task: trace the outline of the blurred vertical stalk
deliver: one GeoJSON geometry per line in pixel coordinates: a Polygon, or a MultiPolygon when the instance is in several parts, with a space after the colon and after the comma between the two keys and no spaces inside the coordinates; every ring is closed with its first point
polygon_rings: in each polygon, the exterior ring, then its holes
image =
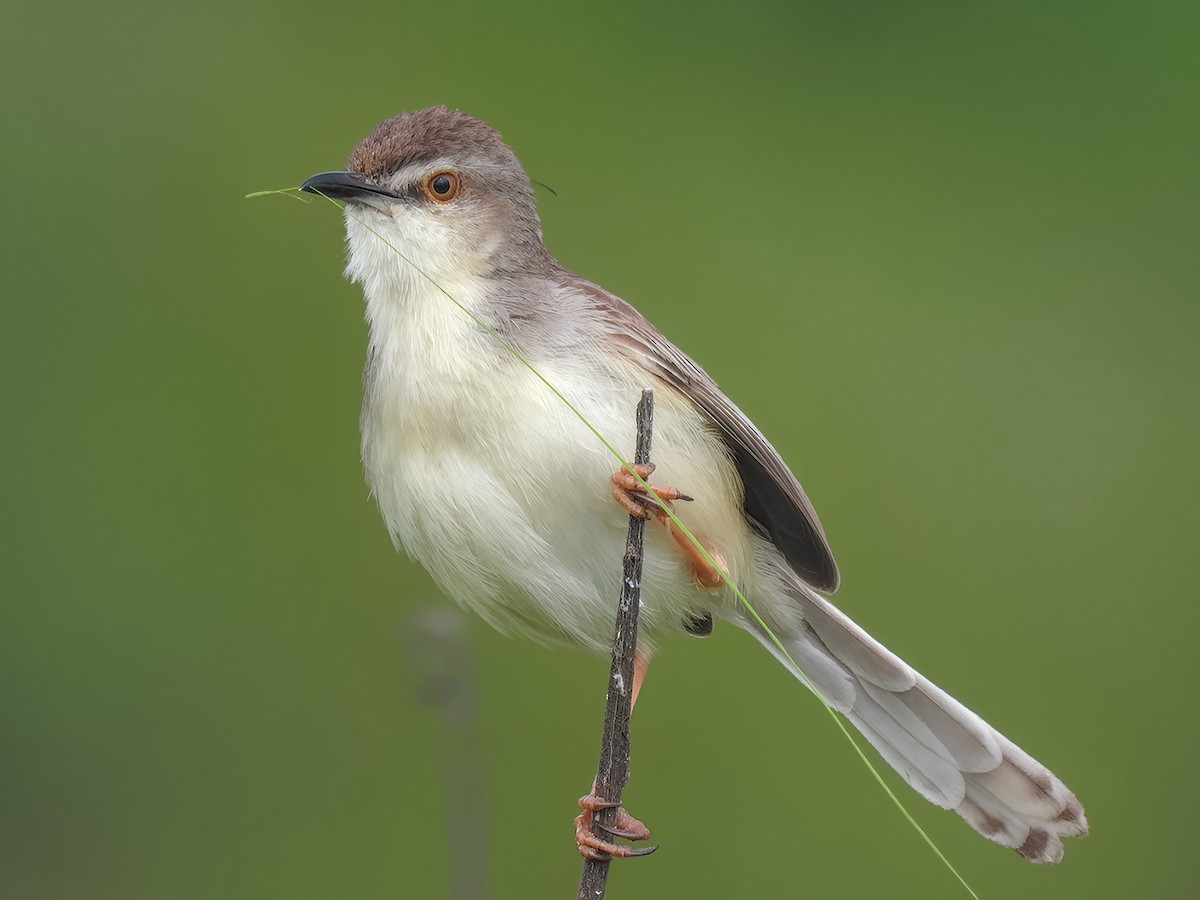
{"type": "Polygon", "coordinates": [[[440,721],[446,790],[447,836],[450,865],[450,900],[486,900],[488,894],[487,780],[480,756],[481,735],[478,715],[476,668],[467,617],[461,610],[445,605],[420,607],[404,617],[401,628],[404,653],[419,700],[436,712],[440,721]]]}

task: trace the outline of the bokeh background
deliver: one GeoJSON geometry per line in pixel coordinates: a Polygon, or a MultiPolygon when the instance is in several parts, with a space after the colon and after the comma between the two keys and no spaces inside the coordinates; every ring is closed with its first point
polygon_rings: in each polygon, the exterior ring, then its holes
{"type": "MultiPolygon", "coordinates": [[[[0,327],[3,517],[0,550],[0,895],[9,898],[372,898],[573,896],[579,867],[568,829],[595,765],[607,662],[577,653],[547,651],[455,618],[421,570],[395,554],[360,477],[356,429],[364,335],[358,290],[342,280],[341,221],[328,205],[242,196],[337,167],[374,122],[409,108],[444,102],[494,122],[538,181],[548,244],[564,263],[633,301],[720,380],[792,462],[820,511],[845,575],[839,601],[871,631],[1058,771],[1087,804],[1094,835],[1071,843],[1062,867],[1035,869],[899,787],[915,815],[983,897],[1179,897],[1194,891],[1197,775],[1197,431],[1199,6],[1186,3],[802,3],[553,5],[538,3],[67,3],[7,9],[2,45],[4,203],[0,327]]],[[[748,638],[724,627],[710,641],[672,641],[659,653],[636,717],[630,807],[654,828],[661,852],[613,871],[610,897],[966,897],[890,804],[814,701],[748,638]]]]}

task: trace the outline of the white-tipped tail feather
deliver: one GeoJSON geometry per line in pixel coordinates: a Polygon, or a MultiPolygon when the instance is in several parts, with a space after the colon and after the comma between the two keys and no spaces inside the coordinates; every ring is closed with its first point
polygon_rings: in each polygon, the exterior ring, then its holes
{"type": "MultiPolygon", "coordinates": [[[[1083,808],[1069,789],[1047,769],[981,719],[890,652],[824,598],[797,583],[792,593],[802,610],[804,622],[795,632],[779,635],[789,654],[826,701],[850,720],[893,768],[921,795],[941,808],[953,809],[979,833],[1038,863],[1057,863],[1063,856],[1062,838],[1086,834],[1088,827],[1083,808]]],[[[766,635],[755,634],[786,666],[787,661],[766,635]]]]}

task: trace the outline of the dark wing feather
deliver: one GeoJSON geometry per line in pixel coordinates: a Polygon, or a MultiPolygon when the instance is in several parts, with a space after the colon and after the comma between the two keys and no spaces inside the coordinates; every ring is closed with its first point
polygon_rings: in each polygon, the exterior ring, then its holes
{"type": "Polygon", "coordinates": [[[647,370],[684,393],[720,428],[745,487],[744,507],[748,518],[771,538],[793,568],[809,585],[826,592],[836,591],[840,580],[837,566],[815,510],[797,480],[771,444],[736,405],[726,397],[710,376],[626,302],[577,276],[564,272],[564,287],[588,294],[611,322],[614,339],[644,365],[647,370]]]}

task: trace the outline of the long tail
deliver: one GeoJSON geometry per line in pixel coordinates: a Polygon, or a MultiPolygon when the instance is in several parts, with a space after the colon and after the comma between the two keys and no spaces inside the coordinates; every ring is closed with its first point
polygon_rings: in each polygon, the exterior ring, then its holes
{"type": "MultiPolygon", "coordinates": [[[[982,835],[1014,850],[1033,863],[1056,863],[1063,857],[1062,838],[1087,834],[1085,812],[1073,793],[1049,770],[888,650],[824,598],[798,583],[791,592],[805,621],[779,637],[797,665],[832,707],[845,715],[915,790],[938,807],[953,809],[982,835]]],[[[785,666],[792,667],[769,638],[752,628],[756,636],[785,666]]]]}

